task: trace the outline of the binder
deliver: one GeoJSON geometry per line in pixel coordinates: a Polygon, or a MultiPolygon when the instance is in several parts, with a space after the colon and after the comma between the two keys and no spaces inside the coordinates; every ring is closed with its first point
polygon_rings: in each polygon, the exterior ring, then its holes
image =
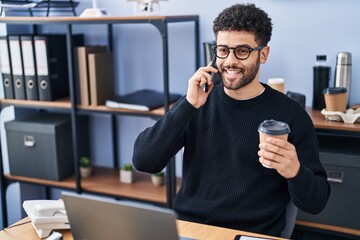
{"type": "Polygon", "coordinates": [[[35,62],[34,46],[33,41],[33,37],[30,35],[27,36],[23,35],[24,36],[20,36],[21,46],[23,61],[23,65],[25,82],[25,86],[26,96],[27,100],[37,100],[39,99],[38,94],[38,86],[36,73],[35,62]]]}
{"type": "Polygon", "coordinates": [[[86,106],[90,105],[90,92],[89,73],[88,54],[92,53],[105,52],[107,50],[106,46],[81,46],[76,48],[76,52],[77,70],[77,75],[79,84],[80,100],[80,104],[86,106]]]}
{"type": "MultiPolygon", "coordinates": [[[[55,34],[53,35],[35,35],[34,40],[36,64],[38,87],[39,100],[44,101],[51,101],[69,96],[69,77],[67,56],[66,35],[60,34],[55,34]]],[[[73,45],[78,46],[83,44],[83,34],[73,36],[73,45]]]]}
{"type": "Polygon", "coordinates": [[[9,35],[10,56],[12,69],[13,77],[14,95],[16,99],[26,99],[25,84],[23,72],[23,66],[21,52],[20,36],[16,35],[11,35],[10,37],[9,35]]]}
{"type": "Polygon", "coordinates": [[[106,100],[114,96],[114,92],[113,65],[113,57],[111,52],[106,52],[102,53],[94,53],[88,54],[89,72],[90,92],[91,100],[91,106],[104,105],[106,100]]]}
{"type": "Polygon", "coordinates": [[[11,66],[8,39],[6,36],[0,36],[0,69],[2,76],[2,81],[4,92],[4,97],[8,99],[15,99],[13,85],[12,71],[11,66]]]}

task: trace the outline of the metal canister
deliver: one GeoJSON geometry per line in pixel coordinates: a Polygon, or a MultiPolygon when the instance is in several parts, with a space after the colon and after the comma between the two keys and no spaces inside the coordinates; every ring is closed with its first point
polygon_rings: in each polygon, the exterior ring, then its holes
{"type": "Polygon", "coordinates": [[[352,57],[351,53],[347,52],[339,52],[337,55],[336,65],[335,70],[335,79],[334,86],[337,87],[343,87],[347,89],[347,103],[349,104],[350,85],[351,79],[352,57]]]}

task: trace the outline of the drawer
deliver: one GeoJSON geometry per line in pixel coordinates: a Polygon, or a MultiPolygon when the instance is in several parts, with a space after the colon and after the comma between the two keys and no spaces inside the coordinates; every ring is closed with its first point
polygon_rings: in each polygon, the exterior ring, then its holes
{"type": "Polygon", "coordinates": [[[316,215],[309,214],[299,210],[297,219],[307,221],[343,227],[360,230],[360,156],[356,155],[340,154],[324,152],[320,152],[320,158],[322,163],[328,174],[328,180],[331,186],[331,194],[326,207],[320,214],[316,215]]]}

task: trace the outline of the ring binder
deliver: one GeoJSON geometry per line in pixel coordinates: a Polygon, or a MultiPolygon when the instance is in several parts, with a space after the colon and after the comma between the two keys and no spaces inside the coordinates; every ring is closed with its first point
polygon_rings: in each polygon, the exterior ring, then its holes
{"type": "Polygon", "coordinates": [[[16,97],[14,96],[13,81],[12,74],[9,49],[8,38],[5,36],[0,36],[0,71],[1,71],[4,90],[4,97],[8,99],[13,99],[16,97]]]}
{"type": "Polygon", "coordinates": [[[20,36],[17,35],[16,35],[9,36],[10,55],[13,77],[14,94],[16,99],[26,99],[26,95],[25,88],[23,70],[22,58],[20,40],[20,36]]]}
{"type": "Polygon", "coordinates": [[[20,36],[21,45],[23,60],[25,80],[26,98],[29,100],[38,100],[38,88],[36,72],[35,63],[34,47],[33,42],[33,37],[29,35],[30,36],[20,36]]]}
{"type": "MultiPolygon", "coordinates": [[[[56,34],[52,35],[35,35],[34,38],[35,55],[36,61],[38,88],[39,100],[44,101],[51,101],[69,96],[69,84],[68,77],[66,36],[62,34],[56,34]]],[[[75,35],[73,41],[73,46],[78,46],[83,44],[83,35],[75,35]]]]}

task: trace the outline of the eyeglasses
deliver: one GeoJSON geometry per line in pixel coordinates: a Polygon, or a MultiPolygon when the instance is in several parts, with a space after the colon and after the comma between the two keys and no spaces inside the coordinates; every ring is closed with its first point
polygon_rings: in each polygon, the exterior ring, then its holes
{"type": "Polygon", "coordinates": [[[248,58],[250,55],[252,51],[262,50],[264,47],[265,46],[260,46],[253,48],[246,46],[229,47],[225,45],[218,45],[214,47],[214,52],[217,58],[224,59],[228,57],[231,49],[234,50],[234,54],[236,58],[240,60],[244,60],[248,58]]]}

